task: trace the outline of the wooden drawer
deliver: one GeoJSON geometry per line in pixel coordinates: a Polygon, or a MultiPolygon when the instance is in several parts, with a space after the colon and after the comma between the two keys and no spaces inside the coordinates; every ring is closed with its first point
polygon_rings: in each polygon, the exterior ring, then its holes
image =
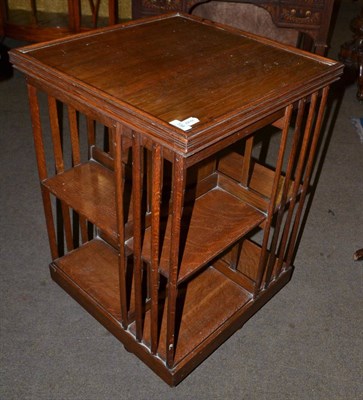
{"type": "Polygon", "coordinates": [[[282,23],[307,26],[315,26],[319,27],[322,22],[323,12],[321,5],[314,4],[309,6],[308,1],[292,2],[286,2],[286,4],[281,4],[279,12],[279,22],[282,23]],[[304,3],[304,5],[299,5],[299,3],[304,3]]]}
{"type": "Polygon", "coordinates": [[[289,24],[309,26],[320,26],[323,20],[323,16],[325,0],[281,0],[279,8],[279,23],[284,23],[289,24]]]}

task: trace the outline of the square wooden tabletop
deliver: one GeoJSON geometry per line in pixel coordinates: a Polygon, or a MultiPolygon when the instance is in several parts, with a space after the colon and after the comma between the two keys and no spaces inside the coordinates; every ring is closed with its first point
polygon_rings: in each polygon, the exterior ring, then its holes
{"type": "Polygon", "coordinates": [[[170,14],[94,31],[43,44],[38,44],[13,51],[11,58],[16,67],[35,79],[57,85],[59,90],[67,91],[103,109],[107,108],[135,126],[145,130],[149,126],[150,133],[166,141],[170,140],[185,153],[195,151],[217,135],[223,136],[251,123],[324,86],[337,79],[343,67],[337,62],[289,47],[228,27],[203,21],[197,18],[182,14],[170,14]],[[185,131],[169,123],[175,120],[183,121],[192,116],[199,121],[185,131]]]}

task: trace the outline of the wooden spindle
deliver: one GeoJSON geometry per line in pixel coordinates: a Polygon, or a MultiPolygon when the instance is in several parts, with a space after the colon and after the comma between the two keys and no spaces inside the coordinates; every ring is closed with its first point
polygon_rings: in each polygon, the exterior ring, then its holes
{"type": "Polygon", "coordinates": [[[139,132],[133,132],[132,154],[133,158],[132,164],[133,198],[133,240],[134,262],[135,308],[136,317],[135,321],[136,325],[136,337],[139,342],[142,338],[142,325],[143,319],[142,310],[143,312],[142,303],[142,262],[141,258],[142,244],[141,230],[142,224],[141,218],[142,196],[142,168],[140,136],[139,132]]]}
{"type": "Polygon", "coordinates": [[[158,345],[159,312],[159,293],[159,282],[160,278],[159,273],[159,257],[160,235],[160,207],[161,199],[162,177],[162,154],[160,145],[154,145],[152,153],[152,190],[151,205],[152,209],[151,232],[151,288],[150,292],[151,300],[151,350],[152,354],[156,354],[158,345]]]}
{"type": "MultiPolygon", "coordinates": [[[[71,143],[72,153],[72,165],[75,166],[81,164],[80,146],[79,137],[78,122],[77,111],[72,107],[68,105],[68,113],[70,132],[71,143]]],[[[81,231],[81,238],[83,243],[88,242],[88,236],[87,221],[83,215],[79,215],[79,224],[81,231]]],[[[73,224],[74,224],[73,228],[76,233],[76,226],[75,226],[77,219],[76,217],[73,217],[73,224]]],[[[76,238],[76,234],[73,234],[74,242],[76,238]]]]}
{"type": "Polygon", "coordinates": [[[117,208],[116,206],[117,226],[119,253],[118,265],[119,275],[120,304],[121,312],[121,320],[122,326],[126,329],[128,325],[127,293],[126,278],[126,265],[125,242],[124,208],[124,181],[122,161],[122,145],[123,125],[118,124],[115,131],[113,148],[115,156],[114,161],[115,187],[115,193],[117,208]]]}
{"type": "Polygon", "coordinates": [[[87,130],[88,148],[88,158],[90,158],[91,154],[91,149],[94,145],[95,146],[96,137],[95,128],[95,120],[89,117],[87,117],[86,122],[87,126],[87,130]]]}
{"type": "Polygon", "coordinates": [[[57,103],[56,99],[52,96],[48,96],[49,117],[50,121],[51,133],[53,146],[53,150],[55,163],[56,172],[59,173],[64,171],[64,165],[62,147],[61,134],[59,126],[59,121],[57,103]]]}
{"type": "Polygon", "coordinates": [[[114,141],[113,137],[115,133],[115,129],[113,127],[109,127],[111,128],[108,128],[108,132],[109,148],[109,153],[112,158],[114,157],[114,149],[112,145],[113,139],[114,141]]]}
{"type": "Polygon", "coordinates": [[[153,177],[152,172],[152,156],[150,152],[146,149],[145,148],[145,153],[146,163],[145,161],[146,168],[146,172],[144,169],[144,172],[146,176],[146,212],[150,212],[151,210],[152,194],[152,181],[153,177]]]}
{"type": "Polygon", "coordinates": [[[174,362],[175,346],[176,309],[176,305],[178,294],[178,289],[177,284],[179,264],[180,235],[181,225],[185,180],[185,160],[180,154],[175,154],[174,158],[173,167],[172,198],[172,215],[171,236],[173,239],[171,242],[169,264],[169,275],[167,299],[168,303],[167,318],[166,347],[167,357],[167,365],[171,368],[174,362]]]}
{"type": "Polygon", "coordinates": [[[254,138],[255,137],[251,136],[246,139],[245,145],[245,149],[243,161],[242,172],[241,182],[243,186],[248,187],[250,178],[251,166],[253,143],[254,138]]]}
{"type": "Polygon", "coordinates": [[[72,152],[72,165],[74,166],[80,164],[80,151],[79,136],[78,125],[77,112],[73,107],[69,106],[68,107],[68,115],[70,131],[71,144],[72,152]]]}
{"type": "Polygon", "coordinates": [[[239,242],[232,247],[230,255],[230,265],[229,265],[231,269],[236,270],[239,262],[242,244],[240,240],[239,242]]]}

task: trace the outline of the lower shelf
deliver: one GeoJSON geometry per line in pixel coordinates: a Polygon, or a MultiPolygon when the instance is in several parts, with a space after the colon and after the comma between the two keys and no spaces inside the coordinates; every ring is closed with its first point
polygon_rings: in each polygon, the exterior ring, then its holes
{"type": "MultiPolygon", "coordinates": [[[[178,309],[180,315],[179,328],[176,334],[175,357],[174,361],[176,366],[183,359],[194,352],[200,347],[203,347],[203,342],[207,340],[209,336],[221,328],[227,320],[250,301],[252,296],[245,289],[231,281],[213,267],[209,267],[185,286],[178,309]]],[[[166,343],[167,307],[164,307],[159,342],[158,354],[164,361],[166,357],[166,343]]],[[[143,342],[147,345],[150,345],[150,311],[148,311],[145,317],[143,342]]],[[[134,331],[134,326],[131,324],[130,330],[134,331]]]]}
{"type": "Polygon", "coordinates": [[[95,239],[55,261],[53,265],[70,279],[72,283],[81,289],[109,314],[115,319],[120,320],[121,316],[118,270],[118,254],[115,249],[99,239],[95,239]]]}
{"type": "Polygon", "coordinates": [[[112,333],[123,343],[128,350],[134,353],[172,387],[178,383],[238,329],[276,292],[290,279],[291,270],[283,274],[276,283],[254,300],[246,289],[230,280],[223,274],[211,266],[206,269],[186,285],[182,302],[176,345],[174,367],[170,369],[165,364],[166,305],[164,309],[160,332],[158,354],[157,356],[151,354],[148,347],[150,336],[150,312],[146,311],[143,332],[143,339],[141,343],[137,342],[133,333],[133,323],[125,330],[121,326],[119,286],[118,279],[118,255],[114,248],[99,239],[94,239],[81,247],[54,261],[50,266],[52,278],[112,333]]]}

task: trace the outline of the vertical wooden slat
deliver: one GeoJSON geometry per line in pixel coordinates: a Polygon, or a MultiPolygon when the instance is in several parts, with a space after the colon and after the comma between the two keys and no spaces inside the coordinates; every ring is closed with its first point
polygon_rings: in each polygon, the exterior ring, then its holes
{"type": "Polygon", "coordinates": [[[143,172],[146,174],[146,202],[146,211],[149,212],[151,211],[152,185],[152,156],[150,152],[146,149],[145,148],[145,154],[146,160],[145,164],[146,166],[146,171],[143,172]]]}
{"type": "Polygon", "coordinates": [[[271,243],[265,277],[265,281],[264,285],[266,289],[268,287],[276,259],[276,250],[281,227],[283,219],[285,213],[285,209],[291,184],[291,180],[295,163],[301,132],[301,128],[303,120],[306,100],[301,98],[298,105],[298,112],[293,137],[293,141],[287,166],[285,176],[282,192],[273,235],[271,243]]]}
{"type": "Polygon", "coordinates": [[[167,359],[166,361],[169,368],[173,366],[175,350],[175,337],[176,315],[176,305],[178,293],[177,283],[179,264],[180,235],[183,204],[185,177],[185,160],[181,155],[175,154],[173,165],[172,201],[172,213],[171,236],[173,238],[170,249],[169,270],[168,292],[167,297],[168,302],[166,342],[167,359]]]}
{"type": "Polygon", "coordinates": [[[136,337],[139,342],[142,338],[142,323],[143,319],[142,310],[142,278],[141,241],[141,224],[142,226],[141,218],[142,196],[142,182],[141,153],[140,134],[137,132],[133,132],[132,154],[133,156],[132,166],[133,198],[133,238],[134,247],[133,245],[134,255],[134,280],[135,288],[134,292],[135,296],[135,310],[136,316],[135,320],[136,326],[136,337]]]}
{"type": "Polygon", "coordinates": [[[261,285],[263,277],[265,270],[268,250],[267,249],[271,227],[278,194],[280,180],[283,162],[287,139],[293,107],[292,105],[288,105],[285,110],[285,122],[282,134],[278,156],[276,166],[275,175],[268,208],[267,217],[266,223],[265,223],[263,240],[261,252],[255,285],[254,296],[258,296],[257,295],[261,289],[261,285]]]}
{"type": "Polygon", "coordinates": [[[90,151],[93,146],[95,146],[96,137],[95,128],[95,120],[94,120],[89,117],[87,117],[86,122],[87,126],[87,130],[88,148],[88,157],[90,158],[91,153],[90,151]]]}
{"type": "MultiPolygon", "coordinates": [[[[33,135],[36,155],[39,178],[41,182],[47,178],[47,171],[42,132],[38,100],[36,88],[29,84],[27,85],[29,98],[33,135]]],[[[41,184],[41,190],[45,215],[49,241],[52,258],[53,260],[58,258],[58,252],[55,227],[54,223],[50,195],[49,191],[41,184]]]]}
{"type": "Polygon", "coordinates": [[[240,240],[236,245],[233,246],[231,250],[230,261],[230,268],[234,270],[236,270],[237,266],[238,266],[241,250],[242,244],[240,240]]]}
{"type": "Polygon", "coordinates": [[[127,293],[126,282],[126,266],[125,243],[124,212],[124,204],[123,200],[124,194],[124,181],[122,161],[122,142],[123,126],[118,123],[114,137],[114,152],[115,156],[114,161],[115,186],[116,204],[117,227],[119,247],[119,282],[120,296],[121,318],[122,326],[126,329],[128,325],[127,293]]]}
{"type": "Polygon", "coordinates": [[[160,235],[160,211],[162,179],[162,162],[161,145],[154,145],[152,153],[152,184],[151,205],[152,209],[151,232],[151,288],[150,292],[151,300],[151,350],[152,354],[156,354],[158,343],[159,309],[158,297],[159,285],[159,257],[160,235]]]}
{"type": "Polygon", "coordinates": [[[53,145],[53,148],[55,163],[56,172],[59,173],[64,171],[64,165],[62,149],[61,136],[59,125],[58,112],[56,99],[52,96],[48,96],[49,117],[50,121],[51,132],[53,145]]]}
{"type": "MultiPolygon", "coordinates": [[[[252,153],[254,137],[251,136],[246,139],[245,144],[245,148],[241,176],[240,180],[242,185],[245,187],[249,186],[251,167],[252,153]]],[[[231,252],[230,267],[231,269],[236,270],[239,260],[241,249],[241,242],[239,242],[232,248],[231,252]]]]}
{"type": "Polygon", "coordinates": [[[328,95],[329,87],[325,87],[323,91],[316,122],[308,159],[307,164],[300,200],[295,218],[289,243],[288,254],[286,260],[286,264],[287,266],[291,265],[295,250],[296,240],[298,233],[300,223],[300,219],[302,214],[305,198],[307,194],[309,186],[311,174],[313,170],[315,155],[317,147],[326,104],[328,95]]]}
{"type": "Polygon", "coordinates": [[[114,141],[113,137],[115,133],[115,129],[111,127],[108,130],[109,149],[109,153],[111,157],[114,157],[114,150],[112,145],[113,139],[114,141]]]}
{"type": "MultiPolygon", "coordinates": [[[[87,115],[86,120],[88,147],[87,157],[90,159],[92,154],[92,148],[95,147],[96,141],[96,121],[88,116],[87,115]]],[[[90,222],[88,220],[87,224],[88,236],[89,241],[93,238],[94,234],[94,225],[90,222]]]]}
{"type": "Polygon", "coordinates": [[[243,160],[242,173],[241,182],[243,186],[248,187],[249,183],[250,175],[251,162],[253,145],[253,141],[254,137],[250,135],[250,137],[246,139],[244,156],[243,160]]]}
{"type": "Polygon", "coordinates": [[[288,242],[288,236],[290,231],[292,219],[295,207],[298,200],[298,194],[304,170],[304,166],[308,148],[308,145],[310,141],[315,110],[317,101],[318,94],[314,93],[311,98],[304,135],[300,151],[299,152],[299,158],[297,163],[294,183],[292,191],[291,199],[287,213],[285,224],[283,232],[280,246],[278,254],[278,261],[276,269],[276,276],[278,276],[281,271],[284,260],[285,253],[288,242]]]}
{"type": "MultiPolygon", "coordinates": [[[[81,162],[79,135],[78,127],[77,112],[72,106],[68,106],[68,112],[70,131],[71,142],[72,152],[72,165],[79,165],[81,162]]],[[[84,243],[88,241],[88,236],[87,221],[83,215],[79,215],[79,223],[81,230],[81,234],[82,242],[84,243]]],[[[76,218],[73,219],[74,225],[75,225],[76,218]]],[[[76,239],[75,234],[74,235],[74,239],[76,239]]],[[[75,232],[75,226],[74,227],[73,227],[75,232]]]]}
{"type": "MultiPolygon", "coordinates": [[[[55,98],[51,96],[48,96],[48,102],[51,131],[55,164],[57,174],[64,171],[64,164],[62,148],[61,135],[59,124],[57,102],[55,98]]],[[[60,201],[61,208],[62,212],[62,223],[64,227],[65,239],[66,239],[67,249],[69,251],[74,249],[73,241],[72,228],[70,216],[69,211],[69,207],[62,201],[60,201]]],[[[59,203],[56,204],[59,206],[59,203]]]]}
{"type": "Polygon", "coordinates": [[[77,112],[73,107],[69,106],[68,107],[68,117],[69,121],[70,133],[72,152],[72,163],[74,166],[80,164],[80,155],[79,134],[78,129],[77,112]]]}

